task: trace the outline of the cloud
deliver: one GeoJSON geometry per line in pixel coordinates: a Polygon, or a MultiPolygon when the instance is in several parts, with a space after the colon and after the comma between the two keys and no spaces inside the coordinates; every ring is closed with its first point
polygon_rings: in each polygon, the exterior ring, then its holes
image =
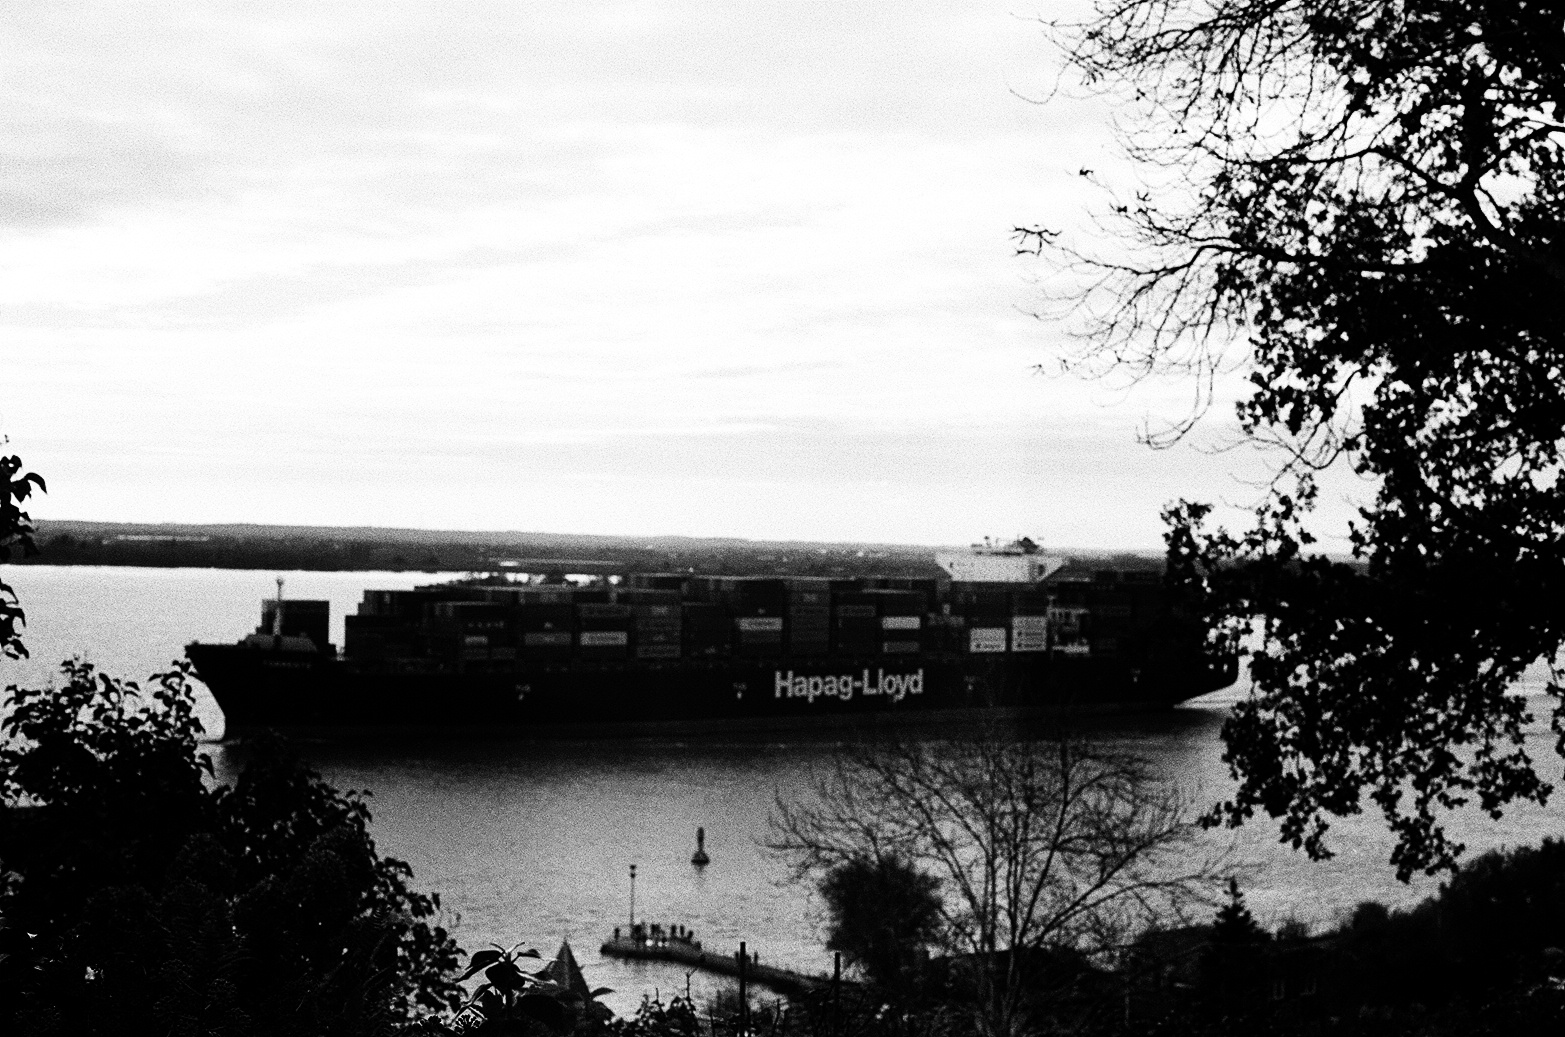
{"type": "Polygon", "coordinates": [[[1053,522],[1055,500],[1104,534],[1155,540],[1154,487],[1217,485],[1210,460],[1141,460],[1132,433],[1144,413],[1177,410],[1180,390],[1146,389],[1130,397],[1032,374],[1061,330],[1026,316],[1028,264],[1012,256],[1011,227],[1077,213],[1088,188],[1073,172],[1105,147],[1104,114],[1085,101],[1030,105],[1015,97],[1050,78],[1037,29],[998,2],[714,4],[692,3],[170,2],[11,5],[0,11],[9,64],[0,88],[6,178],[0,207],[0,334],[11,352],[7,429],[51,477],[55,515],[611,529],[781,535],[956,538],[1053,522]],[[402,487],[408,465],[437,474],[440,491],[413,502],[402,487]]]}

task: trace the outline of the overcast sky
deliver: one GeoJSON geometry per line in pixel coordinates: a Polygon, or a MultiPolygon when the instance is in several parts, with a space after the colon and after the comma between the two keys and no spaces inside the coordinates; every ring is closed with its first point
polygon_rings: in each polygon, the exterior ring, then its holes
{"type": "Polygon", "coordinates": [[[1176,496],[1249,500],[1243,456],[1140,447],[1137,426],[1183,413],[1189,390],[1174,383],[1130,392],[1032,373],[1063,332],[1028,315],[1042,267],[1013,253],[1012,226],[1076,221],[1096,197],[1076,171],[1113,163],[1102,103],[1028,103],[1052,82],[1051,56],[1034,20],[1061,7],[983,0],[762,3],[644,2],[270,2],[60,3],[11,0],[0,8],[5,130],[0,149],[0,429],[51,485],[34,517],[339,524],[948,543],[1024,532],[1056,546],[1157,546],[1159,506],[1176,496]]]}

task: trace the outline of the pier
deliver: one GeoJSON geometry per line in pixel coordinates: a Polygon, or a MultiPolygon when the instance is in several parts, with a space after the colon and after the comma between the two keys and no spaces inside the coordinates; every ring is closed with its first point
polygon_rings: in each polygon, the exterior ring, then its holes
{"type": "Polygon", "coordinates": [[[743,979],[746,983],[764,986],[780,994],[797,995],[830,988],[832,980],[759,963],[755,958],[741,964],[738,952],[727,954],[705,951],[690,929],[679,926],[665,927],[661,925],[637,923],[626,934],[616,927],[614,937],[599,947],[603,955],[617,958],[667,962],[682,965],[711,973],[743,979]]]}

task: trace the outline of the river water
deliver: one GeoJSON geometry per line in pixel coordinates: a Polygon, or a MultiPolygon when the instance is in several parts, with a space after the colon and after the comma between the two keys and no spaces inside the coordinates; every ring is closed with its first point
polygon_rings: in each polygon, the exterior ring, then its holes
{"type": "MultiPolygon", "coordinates": [[[[599,957],[598,945],[630,917],[629,865],[636,864],[636,918],[691,926],[709,949],[731,950],[743,939],[762,961],[814,972],[829,972],[832,957],[823,949],[818,906],[807,888],[788,882],[788,865],[761,846],[775,797],[798,794],[837,748],[829,732],[770,736],[544,741],[522,739],[377,745],[308,742],[301,751],[338,788],[370,789],[375,838],[382,852],[409,861],[420,889],[438,891],[460,942],[469,949],[526,940],[548,956],[568,938],[591,983],[616,989],[606,1002],[622,1013],[633,1009],[644,993],[685,990],[687,974],[675,966],[625,963],[599,957]],[[700,872],[689,864],[697,826],[705,827],[712,864],[700,872]]],[[[119,676],[144,679],[177,658],[190,640],[233,641],[256,626],[262,598],[275,593],[274,575],[284,576],[288,597],[330,599],[336,641],[365,588],[409,588],[442,577],[408,573],[282,573],[224,570],[8,566],[4,572],[27,610],[29,661],[0,661],[0,685],[51,682],[61,660],[76,654],[119,676]]],[[[1231,841],[1235,859],[1250,865],[1246,898],[1260,921],[1272,925],[1291,917],[1318,927],[1338,920],[1364,898],[1401,906],[1435,891],[1434,879],[1398,884],[1388,863],[1391,841],[1370,816],[1343,820],[1332,828],[1333,861],[1316,864],[1276,843],[1276,832],[1257,822],[1235,833],[1209,833],[1214,846],[1231,841]]],[[[1116,720],[1098,734],[1114,747],[1135,751],[1204,806],[1230,789],[1217,732],[1240,686],[1162,715],[1116,720]]],[[[1565,833],[1565,812],[1557,800],[1547,808],[1522,807],[1495,822],[1473,810],[1453,817],[1450,830],[1474,852],[1565,833]]],[[[1548,699],[1537,698],[1530,734],[1546,780],[1561,778],[1547,727],[1548,699]]],[[[233,773],[240,749],[213,745],[217,774],[233,773]]],[[[200,713],[210,732],[221,731],[221,712],[208,696],[200,713]]],[[[1542,673],[1534,672],[1518,691],[1541,696],[1542,673]]],[[[712,989],[699,975],[688,980],[698,997],[712,989]]]]}

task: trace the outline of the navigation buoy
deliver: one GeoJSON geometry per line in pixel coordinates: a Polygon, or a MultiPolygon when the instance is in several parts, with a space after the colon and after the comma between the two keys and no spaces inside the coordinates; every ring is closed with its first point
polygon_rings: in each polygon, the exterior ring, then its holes
{"type": "Polygon", "coordinates": [[[697,832],[697,848],[691,859],[692,864],[697,867],[703,867],[710,863],[709,855],[704,851],[704,827],[698,827],[697,832]]]}

